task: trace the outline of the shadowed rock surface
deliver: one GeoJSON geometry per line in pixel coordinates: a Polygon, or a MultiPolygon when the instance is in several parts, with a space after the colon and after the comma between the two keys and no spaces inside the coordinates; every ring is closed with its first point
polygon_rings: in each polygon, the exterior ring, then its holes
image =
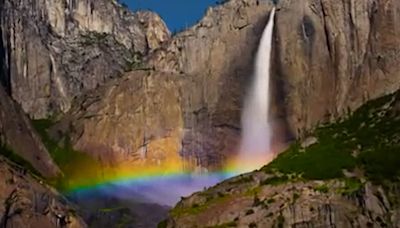
{"type": "Polygon", "coordinates": [[[143,203],[133,200],[134,196],[133,195],[131,200],[123,199],[119,199],[106,194],[99,194],[95,196],[91,196],[75,197],[74,199],[79,207],[83,218],[90,227],[113,227],[136,228],[146,228],[157,227],[158,223],[167,217],[167,213],[170,208],[156,204],[147,203],[143,203]]]}
{"type": "Polygon", "coordinates": [[[18,104],[17,104],[5,93],[3,86],[0,85],[0,148],[6,147],[30,163],[42,175],[46,177],[54,177],[60,174],[60,170],[54,162],[42,142],[41,139],[32,126],[29,119],[24,113],[18,104]]]}
{"type": "Polygon", "coordinates": [[[9,228],[15,227],[48,228],[62,227],[75,228],[80,228],[87,227],[81,218],[77,216],[74,208],[60,195],[53,190],[47,187],[38,179],[33,178],[26,172],[25,168],[19,167],[0,156],[0,227],[9,228]]]}

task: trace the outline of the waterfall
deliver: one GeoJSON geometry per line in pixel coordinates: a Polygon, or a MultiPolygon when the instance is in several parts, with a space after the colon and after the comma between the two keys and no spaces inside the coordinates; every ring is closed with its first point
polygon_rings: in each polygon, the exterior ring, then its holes
{"type": "Polygon", "coordinates": [[[271,139],[272,134],[269,123],[270,89],[270,64],[272,45],[272,40],[274,23],[275,7],[270,14],[269,21],[263,33],[257,53],[254,72],[254,78],[252,84],[251,89],[246,98],[242,115],[242,138],[238,157],[236,162],[236,166],[243,171],[250,171],[260,167],[268,162],[271,156],[271,139]]]}

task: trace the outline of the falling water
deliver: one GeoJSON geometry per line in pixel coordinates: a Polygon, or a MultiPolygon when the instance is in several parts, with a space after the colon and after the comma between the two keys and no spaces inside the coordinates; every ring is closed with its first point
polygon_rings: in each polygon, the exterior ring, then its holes
{"type": "Polygon", "coordinates": [[[84,199],[91,199],[91,197],[110,197],[110,199],[117,199],[117,202],[128,202],[132,201],[154,203],[173,206],[182,196],[187,196],[194,192],[215,184],[234,175],[257,168],[267,162],[270,149],[271,134],[268,121],[269,105],[269,76],[271,51],[275,9],[273,9],[267,26],[262,37],[256,59],[254,81],[250,92],[247,98],[242,118],[243,134],[239,156],[236,163],[233,171],[229,171],[217,173],[209,173],[205,175],[191,174],[168,175],[162,174],[158,176],[152,176],[134,179],[124,178],[118,178],[114,181],[80,191],[73,192],[71,197],[84,204],[88,203],[84,199]]]}
{"type": "Polygon", "coordinates": [[[263,33],[259,46],[256,58],[254,74],[254,80],[250,92],[247,97],[242,115],[242,138],[237,165],[244,171],[248,171],[257,168],[266,163],[271,155],[270,151],[271,145],[271,134],[272,134],[269,123],[269,111],[270,95],[269,91],[270,75],[270,65],[272,41],[274,22],[275,9],[273,9],[270,15],[268,23],[263,33]]]}

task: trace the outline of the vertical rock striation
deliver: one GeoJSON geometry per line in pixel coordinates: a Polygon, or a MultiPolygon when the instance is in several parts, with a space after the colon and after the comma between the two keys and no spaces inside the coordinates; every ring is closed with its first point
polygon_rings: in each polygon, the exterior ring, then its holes
{"type": "Polygon", "coordinates": [[[1,18],[1,55],[4,74],[1,79],[7,86],[12,96],[22,107],[24,111],[34,118],[44,118],[56,113],[65,112],[70,108],[72,99],[83,92],[96,88],[111,78],[119,76],[125,71],[130,69],[142,56],[157,48],[169,38],[170,34],[164,23],[156,14],[148,12],[134,14],[119,5],[115,1],[105,0],[54,0],[43,0],[15,1],[5,0],[0,2],[1,18]]]}
{"type": "Polygon", "coordinates": [[[280,2],[280,10],[277,16],[276,60],[276,78],[282,82],[284,93],[287,118],[294,133],[301,135],[308,129],[315,127],[317,123],[336,118],[358,107],[366,101],[395,91],[399,88],[400,39],[396,25],[399,21],[397,14],[400,9],[400,4],[396,1],[369,0],[365,1],[328,1],[324,0],[312,1],[287,1],[280,2]]]}
{"type": "MultiPolygon", "coordinates": [[[[301,137],[320,123],[335,119],[358,107],[368,100],[394,91],[400,87],[399,60],[400,37],[396,25],[398,20],[399,4],[394,0],[358,0],[346,1],[304,0],[283,0],[278,2],[277,7],[271,86],[273,90],[272,115],[276,124],[274,128],[275,136],[285,139],[289,136],[301,137]]],[[[173,127],[182,131],[177,141],[181,142],[181,149],[174,152],[203,167],[216,167],[236,150],[240,135],[240,118],[244,95],[251,80],[255,51],[273,5],[272,1],[242,0],[232,0],[208,10],[204,18],[196,25],[172,38],[159,49],[146,56],[146,62],[153,70],[149,73],[154,75],[154,80],[167,81],[162,75],[173,75],[177,78],[173,83],[179,92],[183,122],[173,127]]],[[[84,126],[78,134],[73,134],[75,146],[79,149],[88,149],[80,145],[91,144],[96,144],[110,148],[107,153],[136,154],[140,147],[135,141],[145,138],[143,127],[135,124],[131,129],[126,129],[128,122],[119,122],[119,125],[111,127],[93,118],[77,118],[72,112],[65,118],[73,126],[84,126]],[[113,143],[102,140],[96,140],[97,136],[111,134],[116,131],[120,132],[119,137],[140,131],[136,138],[125,144],[123,151],[112,149],[113,143]],[[93,131],[92,126],[101,127],[102,131],[93,131]]],[[[102,112],[95,108],[83,108],[80,112],[111,121],[120,121],[116,110],[109,112],[102,112]]],[[[110,94],[106,93],[90,103],[91,107],[110,107],[117,99],[109,99],[110,94]]],[[[169,113],[156,112],[148,113],[152,119],[157,120],[172,118],[169,113]]],[[[117,102],[128,106],[135,104],[131,97],[125,97],[117,102]]],[[[126,109],[126,116],[134,116],[134,109],[126,109]]],[[[140,71],[133,71],[129,75],[141,75],[140,71]]],[[[146,108],[151,109],[155,104],[147,103],[146,108]]],[[[161,81],[158,90],[163,90],[161,81]]],[[[112,82],[105,87],[113,87],[112,82]]]]}

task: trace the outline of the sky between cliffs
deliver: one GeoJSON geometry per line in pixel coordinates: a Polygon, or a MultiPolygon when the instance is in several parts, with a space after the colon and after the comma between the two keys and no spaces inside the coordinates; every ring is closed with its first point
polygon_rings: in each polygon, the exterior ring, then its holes
{"type": "Polygon", "coordinates": [[[122,0],[130,9],[134,11],[139,10],[150,10],[155,12],[159,14],[163,19],[166,23],[169,29],[173,32],[179,31],[187,27],[194,25],[198,20],[202,18],[206,10],[210,6],[215,5],[218,0],[122,0]]]}

